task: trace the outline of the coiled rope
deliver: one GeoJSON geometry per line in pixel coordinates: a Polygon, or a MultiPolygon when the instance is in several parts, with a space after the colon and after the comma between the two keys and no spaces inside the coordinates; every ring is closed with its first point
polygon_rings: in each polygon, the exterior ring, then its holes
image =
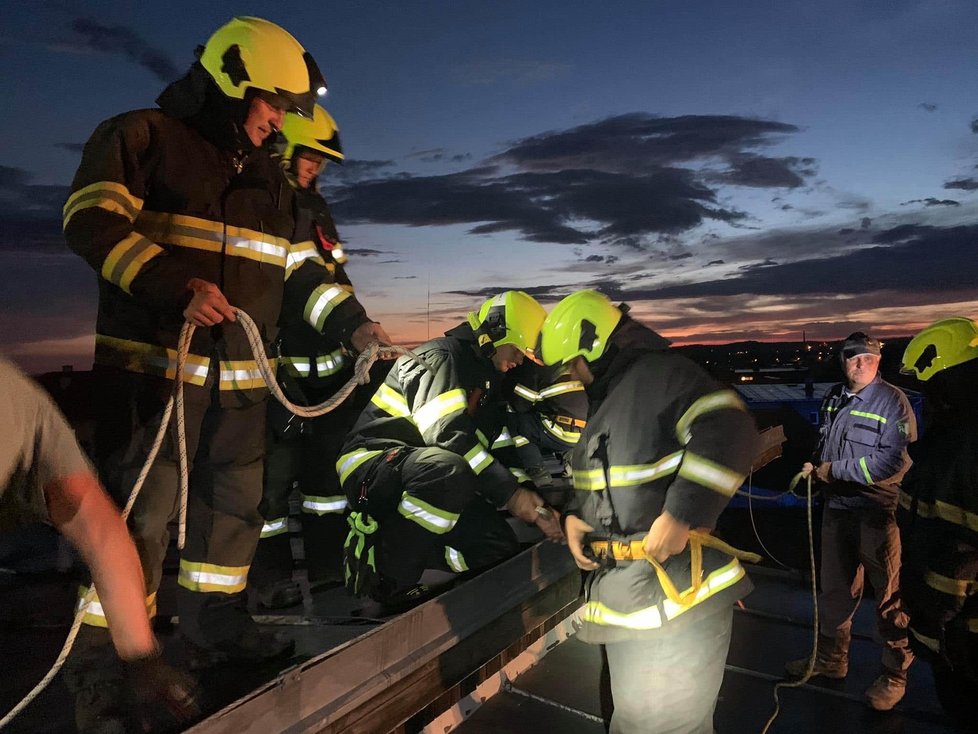
{"type": "MultiPolygon", "coordinates": [[[[355,363],[353,376],[331,397],[318,405],[302,406],[291,402],[278,384],[271,364],[266,356],[264,343],[257,325],[243,310],[235,308],[234,313],[248,340],[249,345],[262,377],[273,396],[285,407],[300,418],[311,418],[321,416],[333,410],[347,398],[357,386],[369,383],[370,367],[380,359],[390,360],[406,354],[426,366],[423,360],[405,348],[372,342],[360,354],[355,363]]],[[[162,445],[172,416],[175,410],[179,461],[180,497],[178,548],[184,549],[189,476],[184,413],[184,381],[180,378],[184,373],[191,342],[196,326],[188,322],[183,325],[179,337],[173,390],[163,410],[157,434],[121,514],[124,521],[128,517],[162,445]]],[[[93,583],[80,602],[65,642],[53,666],[37,685],[7,714],[0,721],[0,729],[4,728],[45,689],[61,669],[71,650],[88,607],[97,594],[93,583]]]]}

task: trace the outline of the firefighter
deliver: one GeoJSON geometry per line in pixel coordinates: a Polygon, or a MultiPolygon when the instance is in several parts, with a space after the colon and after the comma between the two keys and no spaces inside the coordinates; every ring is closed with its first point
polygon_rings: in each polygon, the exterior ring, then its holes
{"type": "Polygon", "coordinates": [[[721,388],[690,360],[667,351],[668,340],[634,320],[597,290],[581,290],[562,299],[549,314],[541,331],[539,355],[546,365],[565,365],[571,378],[583,383],[589,400],[588,422],[570,458],[574,495],[565,510],[567,543],[578,567],[587,572],[580,640],[605,646],[614,706],[610,732],[709,733],[730,640],[733,603],[751,590],[749,579],[732,550],[708,534],[751,466],[757,430],[736,392],[721,388]]]}
{"type": "Polygon", "coordinates": [[[545,367],[532,360],[524,360],[522,365],[504,375],[503,390],[510,412],[508,422],[519,461],[531,481],[541,490],[553,486],[553,477],[544,464],[544,450],[561,458],[575,447],[586,422],[587,400],[583,385],[579,381],[571,379],[560,370],[545,367]]]}
{"type": "MultiPolygon", "coordinates": [[[[340,406],[320,418],[300,420],[276,401],[269,401],[264,486],[261,511],[265,523],[248,578],[262,606],[274,609],[298,604],[302,597],[298,583],[292,577],[293,558],[288,531],[289,498],[297,482],[301,500],[302,530],[308,581],[311,590],[330,588],[342,583],[342,550],[347,531],[345,516],[347,505],[334,467],[340,447],[360,408],[371,393],[359,388],[340,406]]],[[[336,122],[324,108],[316,104],[312,118],[287,113],[282,131],[284,142],[281,162],[298,201],[300,229],[306,232],[342,289],[353,294],[353,286],[345,271],[346,258],[327,203],[319,192],[318,178],[329,161],[342,163],[343,159],[336,122]]],[[[290,400],[299,404],[317,404],[332,396],[353,374],[353,359],[338,339],[326,337],[296,314],[284,314],[278,344],[279,381],[290,400]]]]}
{"type": "MultiPolygon", "coordinates": [[[[0,423],[5,429],[0,444],[0,529],[35,519],[52,523],[80,552],[96,581],[99,594],[88,607],[98,611],[99,624],[105,624],[127,673],[125,694],[144,704],[157,701],[164,704],[178,719],[189,719],[198,713],[194,681],[164,664],[145,609],[143,576],[136,549],[116,508],[99,483],[63,415],[41,389],[6,360],[0,359],[0,423]]],[[[142,718],[147,712],[130,711],[125,715],[142,718]]],[[[134,717],[130,724],[141,727],[134,717]]]]}
{"type": "Polygon", "coordinates": [[[932,666],[938,698],[960,732],[974,732],[975,720],[973,703],[978,695],[978,525],[974,522],[978,509],[978,322],[956,316],[936,322],[917,334],[904,350],[902,371],[922,381],[927,419],[921,439],[909,447],[913,463],[900,490],[898,515],[903,543],[902,591],[910,620],[910,638],[916,652],[932,666]]]}
{"type": "MultiPolygon", "coordinates": [[[[907,445],[916,438],[916,420],[905,394],[879,377],[881,346],[879,341],[861,332],[854,332],[844,342],[839,356],[847,379],[831,388],[822,402],[820,436],[812,461],[802,466],[824,489],[826,501],[822,512],[819,623],[813,674],[839,680],[847,675],[852,619],[862,595],[864,577],[868,578],[875,592],[877,626],[883,646],[880,674],[865,692],[866,701],[876,710],[891,710],[905,695],[907,671],[913,660],[907,634],[908,618],[902,603],[899,583],[900,567],[900,539],[895,516],[900,483],[910,464],[907,445]]],[[[788,662],[786,673],[800,678],[808,669],[808,657],[788,662]]]]}
{"type": "MultiPolygon", "coordinates": [[[[263,522],[259,512],[267,391],[243,331],[236,324],[232,306],[244,309],[256,322],[266,345],[274,339],[280,311],[301,312],[309,323],[355,349],[364,348],[378,333],[355,298],[336,284],[313,244],[296,236],[293,192],[267,147],[287,111],[312,115],[316,89],[326,84],[311,57],[289,33],[267,20],[235,17],[210,37],[185,77],[167,87],[157,101],[159,108],[126,113],[101,123],[86,144],[63,214],[66,243],[98,273],[99,301],[94,367],[100,379],[94,396],[99,410],[95,449],[101,475],[117,501],[124,501],[146,456],[174,378],[186,382],[186,446],[191,469],[186,544],[180,557],[177,597],[181,633],[189,648],[193,668],[233,660],[258,660],[287,654],[294,644],[258,627],[246,610],[243,589],[263,522]],[[175,348],[183,321],[197,325],[184,372],[176,376],[175,348]]],[[[167,524],[178,511],[177,447],[170,431],[129,519],[151,596],[159,586],[168,539],[167,524]]],[[[67,680],[80,707],[97,707],[90,694],[124,674],[112,659],[103,628],[85,626],[67,680]]]]}
{"type": "Polygon", "coordinates": [[[533,298],[520,291],[506,291],[487,300],[466,322],[413,350],[418,359],[406,356],[399,358],[358,419],[345,444],[336,468],[352,509],[347,547],[348,588],[358,595],[372,595],[392,612],[423,600],[432,591],[417,583],[425,568],[437,568],[458,573],[484,568],[518,552],[516,535],[496,509],[503,506],[514,516],[537,526],[552,540],[562,537],[557,516],[532,489],[520,487],[517,477],[488,450],[502,432],[503,422],[495,396],[500,374],[519,365],[537,337],[545,312],[533,298]]]}

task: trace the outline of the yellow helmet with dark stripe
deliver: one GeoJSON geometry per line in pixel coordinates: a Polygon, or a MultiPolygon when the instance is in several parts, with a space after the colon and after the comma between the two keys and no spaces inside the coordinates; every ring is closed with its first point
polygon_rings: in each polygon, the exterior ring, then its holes
{"type": "Polygon", "coordinates": [[[479,340],[480,347],[488,347],[484,340],[490,341],[493,349],[510,343],[522,352],[531,356],[547,312],[533,297],[522,291],[506,291],[490,298],[482,304],[478,313],[469,313],[468,320],[479,340]]]}
{"type": "Polygon", "coordinates": [[[309,118],[293,114],[287,114],[283,123],[282,134],[287,142],[282,156],[286,167],[290,166],[297,149],[307,149],[319,154],[330,160],[341,163],[344,159],[339,137],[338,128],[333,117],[320,105],[315,105],[313,117],[309,118]]]}
{"type": "Polygon", "coordinates": [[[935,322],[918,333],[908,344],[903,355],[901,372],[915,375],[920,381],[927,381],[936,373],[978,358],[978,324],[973,320],[963,317],[952,317],[935,322]]]}
{"type": "Polygon", "coordinates": [[[253,17],[237,17],[217,30],[206,43],[200,54],[200,63],[215,82],[223,94],[232,99],[245,99],[248,90],[256,90],[276,105],[303,115],[312,116],[316,94],[325,93],[325,81],[312,58],[291,34],[270,21],[253,17]]]}
{"type": "Polygon", "coordinates": [[[541,329],[540,342],[537,356],[547,365],[566,364],[578,356],[582,356],[592,364],[604,354],[611,335],[621,319],[623,313],[606,296],[595,290],[581,290],[562,299],[550,312],[541,329]]]}

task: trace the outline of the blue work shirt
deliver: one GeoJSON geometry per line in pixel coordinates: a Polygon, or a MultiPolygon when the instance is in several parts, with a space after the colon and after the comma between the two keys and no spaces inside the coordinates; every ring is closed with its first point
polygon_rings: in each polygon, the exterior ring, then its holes
{"type": "Polygon", "coordinates": [[[900,482],[911,463],[907,450],[908,444],[916,439],[916,421],[908,399],[902,391],[878,376],[858,393],[851,393],[843,383],[834,386],[823,399],[821,410],[820,436],[812,463],[831,462],[831,480],[825,490],[829,508],[846,508],[881,507],[888,510],[896,510],[900,482]]]}

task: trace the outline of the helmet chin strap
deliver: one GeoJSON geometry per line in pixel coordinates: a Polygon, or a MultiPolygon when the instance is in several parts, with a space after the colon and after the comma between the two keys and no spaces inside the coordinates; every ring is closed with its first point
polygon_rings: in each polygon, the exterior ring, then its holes
{"type": "Polygon", "coordinates": [[[484,358],[491,360],[496,353],[496,349],[486,323],[480,323],[477,314],[473,312],[469,312],[467,316],[467,321],[475,334],[479,350],[484,358]]]}

